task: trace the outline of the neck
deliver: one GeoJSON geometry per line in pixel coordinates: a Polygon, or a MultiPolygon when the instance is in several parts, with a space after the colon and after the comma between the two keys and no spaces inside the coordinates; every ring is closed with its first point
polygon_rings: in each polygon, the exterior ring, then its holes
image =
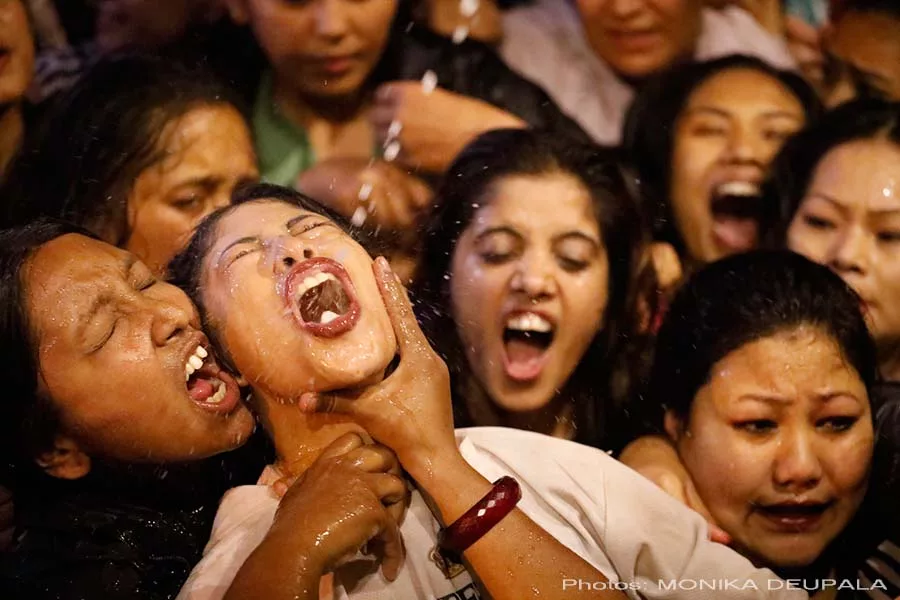
{"type": "Polygon", "coordinates": [[[308,129],[316,123],[325,122],[339,124],[348,122],[357,117],[368,101],[368,93],[362,89],[349,96],[343,97],[318,98],[302,95],[276,78],[273,89],[273,98],[280,111],[291,121],[303,129],[308,129]]]}
{"type": "Polygon", "coordinates": [[[345,433],[354,432],[361,434],[366,441],[371,441],[364,430],[345,416],[330,414],[308,414],[301,412],[295,401],[286,401],[261,391],[254,391],[254,404],[264,428],[274,444],[276,455],[276,467],[284,473],[290,472],[294,475],[299,475],[308,469],[325,448],[345,433]]]}
{"type": "Polygon", "coordinates": [[[22,111],[22,107],[20,103],[13,103],[0,108],[0,175],[4,172],[15,155],[18,150],[24,134],[24,121],[22,111]]]}
{"type": "Polygon", "coordinates": [[[475,426],[498,426],[525,430],[565,439],[575,439],[574,406],[560,394],[555,395],[550,401],[537,409],[526,411],[508,411],[498,406],[482,388],[478,383],[471,381],[465,396],[466,408],[475,426]]]}

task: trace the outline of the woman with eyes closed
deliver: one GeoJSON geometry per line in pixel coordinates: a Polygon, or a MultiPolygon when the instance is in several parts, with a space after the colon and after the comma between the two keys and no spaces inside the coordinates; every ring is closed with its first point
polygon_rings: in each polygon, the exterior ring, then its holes
{"type": "MultiPolygon", "coordinates": [[[[731,551],[707,541],[701,520],[597,449],[529,432],[494,427],[453,431],[447,370],[422,335],[402,287],[381,258],[376,262],[348,235],[346,223],[308,198],[275,186],[255,186],[239,191],[232,206],[215,212],[200,226],[188,247],[170,265],[171,276],[198,301],[209,333],[254,392],[251,401],[275,446],[277,459],[263,474],[258,485],[237,488],[224,497],[205,556],[181,591],[181,598],[322,597],[432,598],[454,593],[466,597],[527,598],[557,594],[563,578],[591,577],[593,581],[619,581],[619,589],[567,589],[566,596],[622,597],[619,590],[648,597],[678,597],[657,584],[657,578],[687,573],[728,573],[766,585],[772,574],[753,567],[731,551]],[[391,449],[416,485],[404,521],[381,520],[369,535],[387,533],[385,550],[369,557],[351,554],[323,562],[306,560],[306,553],[319,542],[296,534],[268,485],[285,477],[302,487],[323,451],[346,435],[373,438],[391,449]],[[493,488],[488,481],[511,475],[521,483],[522,500],[498,525],[462,551],[463,570],[444,572],[430,556],[441,526],[450,524],[493,488]],[[673,527],[653,523],[672,508],[678,513],[673,527]],[[400,535],[404,541],[405,561],[393,553],[400,535]],[[648,552],[656,557],[651,566],[641,559],[648,552]]],[[[391,507],[401,501],[402,492],[394,487],[372,500],[391,507]]],[[[733,597],[763,597],[743,590],[733,597]]]]}
{"type": "Polygon", "coordinates": [[[526,131],[500,130],[480,136],[458,157],[440,189],[438,206],[426,234],[422,268],[412,289],[424,330],[450,367],[457,418],[459,425],[496,425],[525,429],[605,448],[616,447],[623,430],[616,424],[640,373],[645,348],[639,330],[639,300],[648,298],[654,283],[654,273],[646,259],[648,242],[636,199],[614,153],[598,147],[563,145],[548,136],[526,131]]]}
{"type": "Polygon", "coordinates": [[[654,239],[673,245],[687,269],[758,246],[761,229],[771,224],[774,209],[762,201],[760,187],[768,166],[786,139],[822,112],[813,89],[794,73],[776,70],[757,59],[734,56],[674,68],[648,83],[641,91],[628,112],[622,141],[630,160],[636,166],[653,220],[654,239]]]}
{"type": "Polygon", "coordinates": [[[3,219],[10,224],[25,223],[37,216],[60,217],[85,227],[106,241],[135,253],[158,275],[187,240],[194,226],[214,209],[227,204],[233,188],[239,183],[259,178],[250,133],[238,103],[228,88],[201,73],[160,58],[132,56],[100,63],[49,112],[48,116],[27,141],[1,191],[3,219]]]}
{"type": "Polygon", "coordinates": [[[232,477],[243,478],[211,457],[242,445],[254,429],[254,418],[241,402],[237,381],[220,367],[200,326],[196,311],[182,291],[159,281],[134,255],[99,241],[82,229],[52,221],[39,222],[0,233],[0,346],[5,387],[0,437],[3,455],[12,465],[12,488],[16,496],[16,535],[13,548],[0,560],[0,588],[13,598],[169,598],[177,592],[206,541],[215,505],[232,477]]]}

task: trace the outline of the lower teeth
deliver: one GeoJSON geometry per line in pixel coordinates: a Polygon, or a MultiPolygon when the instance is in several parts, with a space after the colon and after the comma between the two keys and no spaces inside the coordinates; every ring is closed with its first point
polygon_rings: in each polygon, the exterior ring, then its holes
{"type": "Polygon", "coordinates": [[[331,311],[324,311],[320,318],[320,324],[327,324],[338,318],[339,315],[331,311]]]}
{"type": "Polygon", "coordinates": [[[223,400],[226,393],[226,386],[224,382],[218,381],[217,391],[207,400],[207,403],[214,404],[218,404],[223,400]]]}

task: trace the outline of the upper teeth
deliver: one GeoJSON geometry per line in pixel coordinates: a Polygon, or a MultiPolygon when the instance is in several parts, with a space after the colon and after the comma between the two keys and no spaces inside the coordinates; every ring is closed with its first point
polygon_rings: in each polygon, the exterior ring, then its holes
{"type": "Polygon", "coordinates": [[[527,313],[514,316],[508,318],[506,328],[522,331],[548,332],[552,331],[552,324],[547,320],[539,315],[532,313],[527,313]]]}
{"type": "Polygon", "coordinates": [[[717,191],[718,195],[747,196],[756,196],[760,194],[760,188],[758,184],[746,181],[730,181],[722,184],[717,187],[717,191]]]}
{"type": "Polygon", "coordinates": [[[185,364],[185,380],[187,381],[192,374],[201,369],[204,363],[204,359],[208,356],[208,352],[201,346],[198,346],[192,355],[190,356],[185,364]]]}
{"type": "Polygon", "coordinates": [[[336,277],[329,273],[320,272],[320,273],[306,277],[296,289],[296,297],[298,298],[311,289],[328,281],[337,281],[336,277]]]}

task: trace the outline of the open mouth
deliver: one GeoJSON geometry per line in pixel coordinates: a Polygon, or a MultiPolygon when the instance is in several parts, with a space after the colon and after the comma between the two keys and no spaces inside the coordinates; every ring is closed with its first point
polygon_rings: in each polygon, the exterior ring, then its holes
{"type": "Polygon", "coordinates": [[[506,373],[511,379],[521,382],[532,381],[541,375],[549,357],[548,351],[553,341],[556,327],[549,317],[535,312],[513,312],[507,318],[503,332],[504,358],[504,366],[506,373]]]}
{"type": "Polygon", "coordinates": [[[185,383],[189,397],[198,405],[207,411],[223,414],[231,413],[238,405],[240,400],[240,389],[234,378],[219,367],[207,349],[202,345],[197,345],[196,349],[187,359],[184,367],[185,383]]]}
{"type": "Polygon", "coordinates": [[[756,183],[745,181],[730,181],[719,185],[712,191],[711,209],[713,220],[713,233],[720,245],[729,250],[739,252],[751,250],[758,244],[759,223],[763,207],[763,201],[760,186],[756,183]]]}
{"type": "Polygon", "coordinates": [[[305,330],[319,337],[336,337],[352,330],[360,316],[360,309],[352,282],[349,275],[340,263],[326,258],[315,258],[300,263],[286,274],[284,289],[284,299],[296,322],[305,330]]]}
{"type": "Polygon", "coordinates": [[[800,532],[815,527],[819,522],[824,513],[829,509],[834,502],[811,503],[795,504],[791,503],[764,505],[759,505],[755,508],[761,515],[781,529],[800,532]]]}

